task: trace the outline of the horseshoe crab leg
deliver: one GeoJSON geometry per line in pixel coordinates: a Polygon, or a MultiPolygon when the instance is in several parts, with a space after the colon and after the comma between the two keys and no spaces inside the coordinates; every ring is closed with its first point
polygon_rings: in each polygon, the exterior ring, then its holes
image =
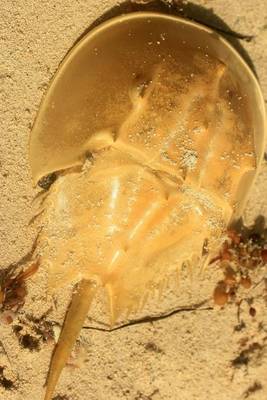
{"type": "Polygon", "coordinates": [[[60,375],[69,357],[76,340],[81,330],[86,317],[95,294],[96,288],[95,282],[82,279],[78,285],[76,290],[73,295],[64,323],[57,345],[53,354],[47,379],[47,383],[46,392],[44,400],[51,400],[60,375]]]}

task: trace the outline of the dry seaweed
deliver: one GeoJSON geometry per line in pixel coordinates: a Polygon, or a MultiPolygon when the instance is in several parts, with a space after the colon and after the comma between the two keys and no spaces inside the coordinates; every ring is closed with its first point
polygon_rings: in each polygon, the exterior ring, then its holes
{"type": "MultiPolygon", "coordinates": [[[[223,279],[218,282],[214,290],[213,296],[215,304],[222,306],[229,302],[235,302],[240,306],[242,299],[238,294],[241,287],[248,290],[256,283],[252,280],[251,276],[255,271],[264,268],[267,262],[267,241],[264,233],[260,234],[255,232],[252,227],[247,234],[233,230],[228,231],[220,252],[218,256],[211,260],[210,264],[214,264],[219,265],[223,272],[223,279]]],[[[252,318],[256,316],[256,309],[250,304],[249,312],[252,318]]]]}
{"type": "Polygon", "coordinates": [[[27,292],[26,281],[37,271],[38,267],[38,262],[36,261],[31,263],[28,267],[16,267],[12,266],[7,268],[0,271],[0,300],[1,318],[2,322],[7,324],[12,323],[14,318],[14,314],[24,305],[27,292]]]}

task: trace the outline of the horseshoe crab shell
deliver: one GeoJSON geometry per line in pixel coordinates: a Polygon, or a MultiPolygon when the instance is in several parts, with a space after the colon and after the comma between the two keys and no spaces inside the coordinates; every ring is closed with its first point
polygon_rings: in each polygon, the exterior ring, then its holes
{"type": "MultiPolygon", "coordinates": [[[[258,166],[262,157],[265,128],[264,123],[265,111],[263,98],[257,80],[247,65],[230,44],[215,32],[199,24],[176,17],[153,13],[135,13],[113,19],[92,30],[70,51],[61,64],[40,107],[30,138],[30,163],[34,183],[49,173],[82,164],[88,151],[100,148],[118,136],[118,132],[133,106],[131,93],[140,85],[148,83],[155,73],[154,69],[155,65],[164,64],[164,57],[180,57],[184,60],[183,64],[192,64],[190,57],[190,49],[194,49],[200,54],[220,60],[221,64],[226,66],[241,93],[242,98],[240,110],[244,108],[245,101],[249,120],[248,124],[253,136],[258,166]]],[[[254,172],[247,175],[239,197],[243,198],[249,187],[254,172]]],[[[206,66],[212,77],[212,64],[207,61],[206,66]]],[[[189,82],[193,77],[187,76],[189,82]]]]}
{"type": "Polygon", "coordinates": [[[40,107],[30,138],[30,161],[34,184],[50,173],[57,172],[58,178],[51,187],[44,203],[44,212],[41,217],[42,228],[36,252],[42,264],[47,266],[50,278],[50,285],[55,289],[73,282],[79,283],[70,306],[59,341],[52,359],[45,400],[50,400],[61,371],[87,314],[97,286],[104,286],[109,294],[112,323],[124,312],[134,311],[144,303],[148,293],[156,288],[186,261],[201,257],[204,243],[208,243],[210,253],[215,251],[223,231],[231,219],[236,218],[241,212],[262,156],[264,135],[264,104],[257,81],[248,67],[232,47],[217,34],[198,24],[178,18],[154,13],[134,13],[108,21],[87,34],[68,54],[56,74],[40,107]]]}

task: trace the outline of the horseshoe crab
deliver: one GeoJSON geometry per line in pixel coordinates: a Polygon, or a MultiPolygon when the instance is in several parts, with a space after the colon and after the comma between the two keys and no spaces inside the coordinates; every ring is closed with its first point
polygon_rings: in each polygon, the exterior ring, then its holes
{"type": "Polygon", "coordinates": [[[160,287],[174,271],[178,271],[183,263],[201,263],[203,246],[207,246],[210,256],[217,250],[223,232],[229,223],[240,215],[262,156],[264,129],[264,105],[257,81],[245,63],[232,47],[216,33],[198,24],[180,18],[154,13],[134,13],[110,20],[91,31],[66,56],[54,78],[40,107],[30,138],[30,162],[34,185],[50,174],[56,174],[57,178],[51,186],[43,203],[43,213],[39,216],[42,226],[35,255],[48,270],[50,288],[57,290],[64,285],[77,284],[51,364],[48,376],[45,400],[50,400],[60,375],[82,326],[98,287],[106,287],[110,302],[111,324],[115,323],[120,315],[133,312],[144,305],[149,294],[160,287]]]}

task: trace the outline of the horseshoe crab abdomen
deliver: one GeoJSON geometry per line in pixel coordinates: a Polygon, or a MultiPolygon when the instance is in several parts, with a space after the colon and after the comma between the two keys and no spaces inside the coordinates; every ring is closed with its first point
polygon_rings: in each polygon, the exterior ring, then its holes
{"type": "Polygon", "coordinates": [[[186,184],[182,180],[162,172],[140,164],[138,161],[117,149],[110,148],[99,153],[79,171],[70,172],[58,178],[51,188],[45,203],[45,213],[42,220],[43,228],[39,239],[42,264],[47,265],[51,287],[56,289],[63,285],[83,279],[94,280],[108,289],[113,317],[117,316],[123,311],[129,311],[139,305],[149,291],[156,289],[174,272],[179,270],[183,262],[201,257],[204,243],[208,241],[211,251],[217,243],[226,222],[231,217],[231,210],[228,204],[217,196],[211,194],[205,189],[195,188],[186,184]]]}

